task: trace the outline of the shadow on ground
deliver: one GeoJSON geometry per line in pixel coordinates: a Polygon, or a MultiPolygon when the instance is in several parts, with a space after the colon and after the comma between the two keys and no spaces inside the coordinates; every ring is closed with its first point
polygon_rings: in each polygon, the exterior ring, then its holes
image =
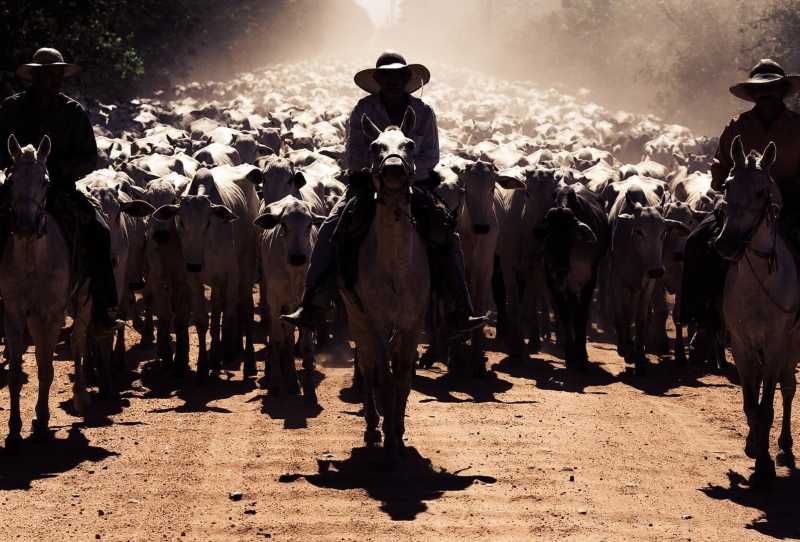
{"type": "Polygon", "coordinates": [[[513,387],[512,383],[499,377],[494,372],[488,372],[483,378],[469,378],[456,376],[446,373],[438,375],[431,370],[418,370],[412,382],[412,389],[428,397],[420,401],[424,403],[434,401],[448,403],[462,403],[467,402],[482,403],[486,402],[507,403],[534,403],[538,401],[503,401],[496,398],[496,394],[507,392],[513,387]],[[454,395],[453,392],[465,394],[470,398],[460,398],[454,395]]]}
{"type": "Polygon", "coordinates": [[[740,474],[732,470],[727,473],[729,483],[729,487],[710,485],[699,490],[711,498],[719,500],[727,500],[742,506],[762,511],[762,516],[748,524],[745,528],[754,530],[764,535],[779,539],[800,539],[800,509],[798,505],[797,497],[800,493],[800,471],[792,471],[790,476],[778,478],[772,482],[769,488],[761,489],[750,488],[746,479],[740,474]]]}
{"type": "Polygon", "coordinates": [[[92,446],[82,433],[77,425],[73,425],[66,439],[53,439],[40,445],[28,439],[23,442],[21,451],[13,454],[4,452],[0,464],[0,491],[9,490],[25,490],[30,489],[32,481],[40,479],[52,477],[70,470],[85,462],[97,463],[107,458],[118,454],[101,447],[92,446]]]}
{"type": "Polygon", "coordinates": [[[308,420],[318,417],[323,409],[318,403],[307,403],[302,396],[296,396],[284,397],[267,392],[267,393],[249,399],[248,402],[262,401],[261,413],[267,415],[274,420],[283,420],[284,424],[282,428],[290,430],[308,428],[308,420]]]}
{"type": "Polygon", "coordinates": [[[597,387],[606,386],[617,382],[617,378],[599,365],[592,362],[586,371],[579,371],[565,368],[562,361],[552,361],[541,358],[533,357],[526,361],[518,362],[507,357],[492,366],[493,370],[513,377],[534,380],[537,388],[575,393],[585,393],[604,394],[604,391],[585,391],[587,387],[597,387]]]}
{"type": "Polygon", "coordinates": [[[318,459],[318,472],[314,474],[287,474],[280,477],[279,482],[290,483],[302,478],[316,487],[337,490],[363,489],[373,499],[381,503],[380,507],[392,520],[407,521],[414,520],[417,515],[427,510],[426,501],[436,500],[451,491],[463,491],[476,483],[491,484],[496,482],[495,478],[488,476],[461,474],[463,470],[452,473],[445,470],[435,470],[429,460],[420,455],[414,447],[407,448],[403,466],[393,470],[387,468],[383,448],[353,448],[349,458],[340,461],[326,458],[318,459]]]}

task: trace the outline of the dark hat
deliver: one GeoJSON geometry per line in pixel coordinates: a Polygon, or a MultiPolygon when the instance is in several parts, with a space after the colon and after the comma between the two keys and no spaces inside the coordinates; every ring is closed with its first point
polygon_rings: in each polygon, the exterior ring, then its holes
{"type": "Polygon", "coordinates": [[[408,64],[403,56],[396,52],[392,51],[385,51],[379,57],[376,63],[376,67],[360,71],[355,75],[354,80],[357,86],[372,94],[376,93],[380,91],[380,86],[374,77],[377,71],[406,69],[410,71],[411,76],[406,86],[406,92],[411,93],[428,83],[430,79],[430,72],[424,65],[418,64],[408,64]]]}
{"type": "Polygon", "coordinates": [[[769,59],[762,59],[751,71],[747,80],[730,87],[730,92],[735,96],[741,99],[753,102],[752,91],[759,89],[784,86],[787,90],[787,95],[800,91],[800,75],[794,74],[787,75],[782,67],[776,61],[769,59]]]}
{"type": "Polygon", "coordinates": [[[24,64],[19,67],[16,72],[17,76],[24,80],[31,80],[33,71],[40,68],[47,67],[62,67],[64,71],[64,77],[70,77],[78,74],[81,70],[80,66],[73,64],[64,62],[63,56],[58,50],[51,48],[41,48],[35,52],[31,63],[24,64]]]}

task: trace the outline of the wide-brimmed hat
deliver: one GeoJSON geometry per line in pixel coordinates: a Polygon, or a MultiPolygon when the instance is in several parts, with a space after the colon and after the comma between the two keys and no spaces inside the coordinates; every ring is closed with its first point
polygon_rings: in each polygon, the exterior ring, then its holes
{"type": "Polygon", "coordinates": [[[375,74],[380,71],[389,70],[399,70],[404,69],[410,71],[411,76],[406,86],[405,91],[411,93],[417,90],[430,81],[430,72],[423,64],[408,64],[403,56],[396,52],[392,51],[386,51],[381,54],[376,62],[376,67],[363,70],[358,72],[354,77],[354,82],[362,89],[372,94],[376,93],[380,91],[380,86],[375,78],[375,74]]]}
{"type": "Polygon", "coordinates": [[[61,67],[64,71],[64,77],[70,77],[78,74],[81,70],[80,66],[65,62],[63,56],[58,50],[51,48],[41,48],[34,53],[31,63],[24,64],[19,67],[16,72],[17,76],[24,80],[32,80],[32,75],[34,70],[46,67],[61,67]]]}
{"type": "Polygon", "coordinates": [[[787,94],[791,94],[800,91],[800,75],[794,74],[787,74],[777,61],[769,59],[762,59],[758,63],[751,71],[747,80],[730,87],[730,92],[735,96],[741,99],[749,101],[755,101],[752,95],[752,91],[775,87],[786,86],[787,94]]]}

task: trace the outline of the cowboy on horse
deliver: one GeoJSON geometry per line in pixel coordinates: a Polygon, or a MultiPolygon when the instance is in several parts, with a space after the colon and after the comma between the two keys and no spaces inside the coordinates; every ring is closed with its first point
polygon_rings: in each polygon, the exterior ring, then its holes
{"type": "MultiPolygon", "coordinates": [[[[796,247],[800,244],[800,114],[788,108],[784,102],[787,97],[800,91],[800,75],[786,74],[783,68],[774,60],[762,59],[751,71],[748,79],[731,87],[730,92],[739,99],[755,103],[754,107],[732,119],[723,131],[711,169],[713,190],[722,190],[729,174],[735,166],[732,150],[734,142],[738,136],[745,153],[762,152],[772,141],[778,150],[769,170],[782,195],[783,205],[779,221],[781,229],[788,241],[796,247]]],[[[703,221],[686,240],[681,319],[685,323],[695,322],[698,329],[691,342],[690,359],[701,361],[709,360],[716,338],[722,330],[721,312],[722,294],[729,263],[720,256],[711,243],[716,236],[721,225],[720,212],[715,212],[703,221]]]]}
{"type": "MultiPolygon", "coordinates": [[[[61,52],[51,48],[43,48],[36,51],[31,62],[20,66],[16,73],[20,79],[32,82],[29,89],[9,97],[0,105],[0,170],[13,168],[13,160],[5,143],[12,134],[21,145],[38,145],[46,134],[52,143],[52,151],[49,155],[47,165],[51,184],[46,200],[46,211],[54,216],[66,235],[75,237],[79,241],[78,258],[86,267],[93,304],[93,317],[95,329],[102,333],[119,328],[124,323],[116,319],[117,294],[112,266],[109,228],[102,214],[94,205],[87,195],[77,190],[74,183],[96,169],[97,151],[94,133],[87,113],[79,103],[61,92],[64,78],[76,75],[82,70],[79,66],[65,62],[61,52]]],[[[11,190],[7,182],[0,191],[0,255],[7,244],[8,236],[14,233],[13,217],[9,207],[11,190]]]]}
{"type": "MultiPolygon", "coordinates": [[[[440,289],[446,289],[447,297],[454,302],[456,334],[467,333],[486,324],[486,317],[475,315],[465,278],[463,254],[454,221],[449,213],[433,194],[433,170],[439,160],[439,141],[435,114],[431,107],[411,94],[430,80],[430,71],[422,64],[408,64],[402,55],[386,50],[377,60],[376,67],[359,71],[354,78],[355,84],[370,94],[357,103],[351,114],[347,130],[345,160],[349,175],[347,194],[334,208],[319,230],[318,239],[312,253],[306,279],[304,295],[298,310],[281,318],[297,326],[314,327],[321,311],[328,305],[335,289],[335,253],[339,252],[338,265],[340,270],[356,259],[357,246],[366,234],[374,214],[375,187],[369,170],[373,166],[369,140],[362,129],[362,116],[371,119],[379,130],[402,125],[405,112],[410,108],[416,119],[407,136],[414,142],[414,187],[410,194],[411,214],[422,237],[428,246],[430,267],[441,274],[432,283],[440,289]],[[350,253],[340,245],[350,246],[350,253]]],[[[351,276],[346,283],[354,281],[351,276]]]]}

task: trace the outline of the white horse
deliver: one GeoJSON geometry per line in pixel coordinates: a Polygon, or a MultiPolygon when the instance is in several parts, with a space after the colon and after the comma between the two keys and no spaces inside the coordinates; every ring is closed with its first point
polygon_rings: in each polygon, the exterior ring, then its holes
{"type": "Polygon", "coordinates": [[[20,397],[22,370],[22,356],[26,349],[25,338],[26,325],[34,342],[39,384],[36,415],[32,428],[34,438],[47,438],[49,434],[49,391],[53,378],[53,355],[70,301],[75,301],[76,313],[71,341],[75,363],[73,394],[74,407],[80,413],[85,413],[89,402],[81,360],[84,354],[91,309],[85,287],[76,298],[71,296],[72,273],[69,247],[61,230],[51,215],[45,209],[49,180],[46,161],[51,149],[50,139],[45,135],[37,150],[32,146],[21,147],[12,134],[8,141],[8,150],[13,162],[9,177],[12,218],[10,225],[12,232],[0,259],[0,291],[5,303],[4,321],[7,340],[7,353],[10,365],[9,378],[10,404],[9,433],[6,440],[6,449],[13,449],[21,443],[20,397]]]}
{"type": "Polygon", "coordinates": [[[417,348],[429,299],[430,282],[427,249],[411,218],[409,187],[414,175],[413,142],[405,135],[412,130],[415,120],[413,110],[407,108],[401,127],[388,127],[383,133],[365,115],[362,119],[362,128],[371,142],[372,172],[377,191],[376,213],[372,224],[359,252],[357,278],[353,291],[340,287],[352,332],[358,349],[357,364],[363,380],[365,391],[364,413],[367,426],[364,438],[368,445],[377,444],[382,437],[377,427],[380,413],[383,417],[384,448],[388,459],[393,462],[402,456],[405,412],[417,355],[417,348]]]}
{"type": "Polygon", "coordinates": [[[743,405],[749,428],[745,450],[748,456],[755,459],[755,471],[751,480],[754,485],[766,482],[775,477],[775,466],[769,451],[769,437],[774,415],[773,403],[776,385],[780,381],[783,400],[783,422],[778,442],[780,450],[778,460],[787,466],[794,467],[791,430],[791,406],[796,386],[795,369],[800,351],[800,328],[797,317],[800,306],[800,285],[797,266],[777,223],[782,201],[778,187],[768,172],[775,160],[776,150],[774,143],[770,143],[761,155],[754,151],[746,156],[741,138],[735,137],[731,150],[734,166],[725,184],[724,223],[721,231],[714,241],[714,246],[721,256],[732,262],[725,281],[723,308],[724,319],[730,333],[734,358],[743,389],[743,405]]]}

